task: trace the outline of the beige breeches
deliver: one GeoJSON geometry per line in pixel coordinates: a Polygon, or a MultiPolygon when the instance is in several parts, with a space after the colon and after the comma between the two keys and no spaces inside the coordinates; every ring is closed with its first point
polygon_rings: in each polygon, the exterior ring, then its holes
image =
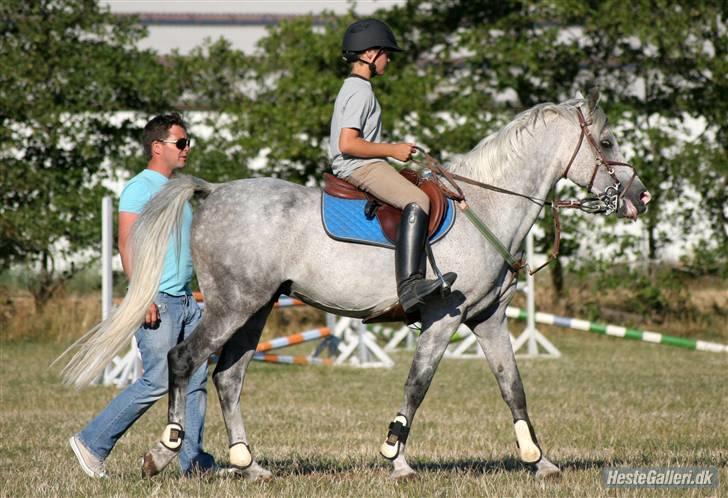
{"type": "Polygon", "coordinates": [[[358,168],[346,179],[350,183],[380,200],[400,209],[413,202],[419,205],[429,215],[430,202],[428,196],[420,189],[398,173],[393,167],[384,161],[374,163],[371,163],[358,168]]]}

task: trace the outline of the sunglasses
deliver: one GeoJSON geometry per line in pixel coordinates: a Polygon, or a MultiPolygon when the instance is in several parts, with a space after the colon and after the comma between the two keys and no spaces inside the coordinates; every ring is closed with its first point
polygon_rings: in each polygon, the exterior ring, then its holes
{"type": "Polygon", "coordinates": [[[184,150],[187,146],[191,146],[191,139],[189,138],[181,138],[177,140],[159,140],[159,142],[164,143],[171,143],[175,144],[176,148],[180,150],[184,150]]]}

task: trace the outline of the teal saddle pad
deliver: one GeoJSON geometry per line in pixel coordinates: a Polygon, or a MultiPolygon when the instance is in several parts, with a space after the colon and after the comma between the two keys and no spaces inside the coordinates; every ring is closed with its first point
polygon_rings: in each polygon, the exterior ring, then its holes
{"type": "MultiPolygon", "coordinates": [[[[322,220],[325,231],[333,239],[347,242],[371,245],[394,249],[394,244],[387,239],[376,216],[369,219],[365,216],[365,206],[368,200],[362,199],[345,199],[332,196],[323,191],[322,196],[322,220]]],[[[455,205],[451,199],[447,199],[442,221],[436,231],[430,239],[432,245],[443,238],[454,224],[455,218],[455,205]]]]}

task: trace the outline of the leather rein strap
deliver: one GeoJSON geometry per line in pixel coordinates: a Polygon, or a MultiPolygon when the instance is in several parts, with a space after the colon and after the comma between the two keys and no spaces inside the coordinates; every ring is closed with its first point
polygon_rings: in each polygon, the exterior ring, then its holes
{"type": "Polygon", "coordinates": [[[424,156],[424,160],[411,159],[417,164],[431,171],[433,179],[447,196],[455,200],[463,213],[504,258],[514,276],[523,268],[527,268],[530,275],[537,273],[558,257],[560,246],[560,232],[561,228],[559,210],[567,208],[578,209],[593,214],[599,213],[610,214],[618,209],[619,203],[632,184],[637,172],[630,164],[607,160],[588,128],[592,123],[584,118],[581,108],[577,108],[580,130],[580,137],[564,172],[561,177],[565,179],[580,149],[585,137],[595,157],[595,166],[587,189],[590,193],[599,168],[604,167],[616,184],[606,189],[604,194],[583,200],[571,199],[557,199],[553,202],[481,182],[450,172],[421,147],[415,146],[424,156]],[[455,180],[496,192],[521,197],[541,205],[549,205],[552,209],[554,224],[554,240],[551,252],[545,262],[533,271],[524,259],[516,260],[495,235],[468,205],[463,192],[455,180]],[[612,166],[622,166],[631,168],[633,173],[626,188],[622,187],[612,166]],[[445,185],[441,178],[445,178],[454,191],[445,185]]]}

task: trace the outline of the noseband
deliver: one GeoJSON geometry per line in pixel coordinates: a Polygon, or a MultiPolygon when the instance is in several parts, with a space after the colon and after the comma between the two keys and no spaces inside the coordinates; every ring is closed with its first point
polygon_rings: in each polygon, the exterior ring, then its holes
{"type": "Polygon", "coordinates": [[[608,186],[603,193],[580,201],[580,209],[589,213],[609,215],[616,212],[619,208],[622,199],[631,186],[636,175],[634,167],[627,163],[608,160],[594,138],[589,128],[593,122],[586,120],[580,107],[577,107],[577,115],[580,127],[580,136],[576,147],[561,177],[565,179],[580,149],[585,136],[595,158],[595,165],[587,189],[591,193],[595,178],[600,167],[604,167],[613,180],[613,185],[608,186]],[[614,171],[614,166],[621,166],[630,168],[633,172],[627,186],[623,188],[614,171]]]}

